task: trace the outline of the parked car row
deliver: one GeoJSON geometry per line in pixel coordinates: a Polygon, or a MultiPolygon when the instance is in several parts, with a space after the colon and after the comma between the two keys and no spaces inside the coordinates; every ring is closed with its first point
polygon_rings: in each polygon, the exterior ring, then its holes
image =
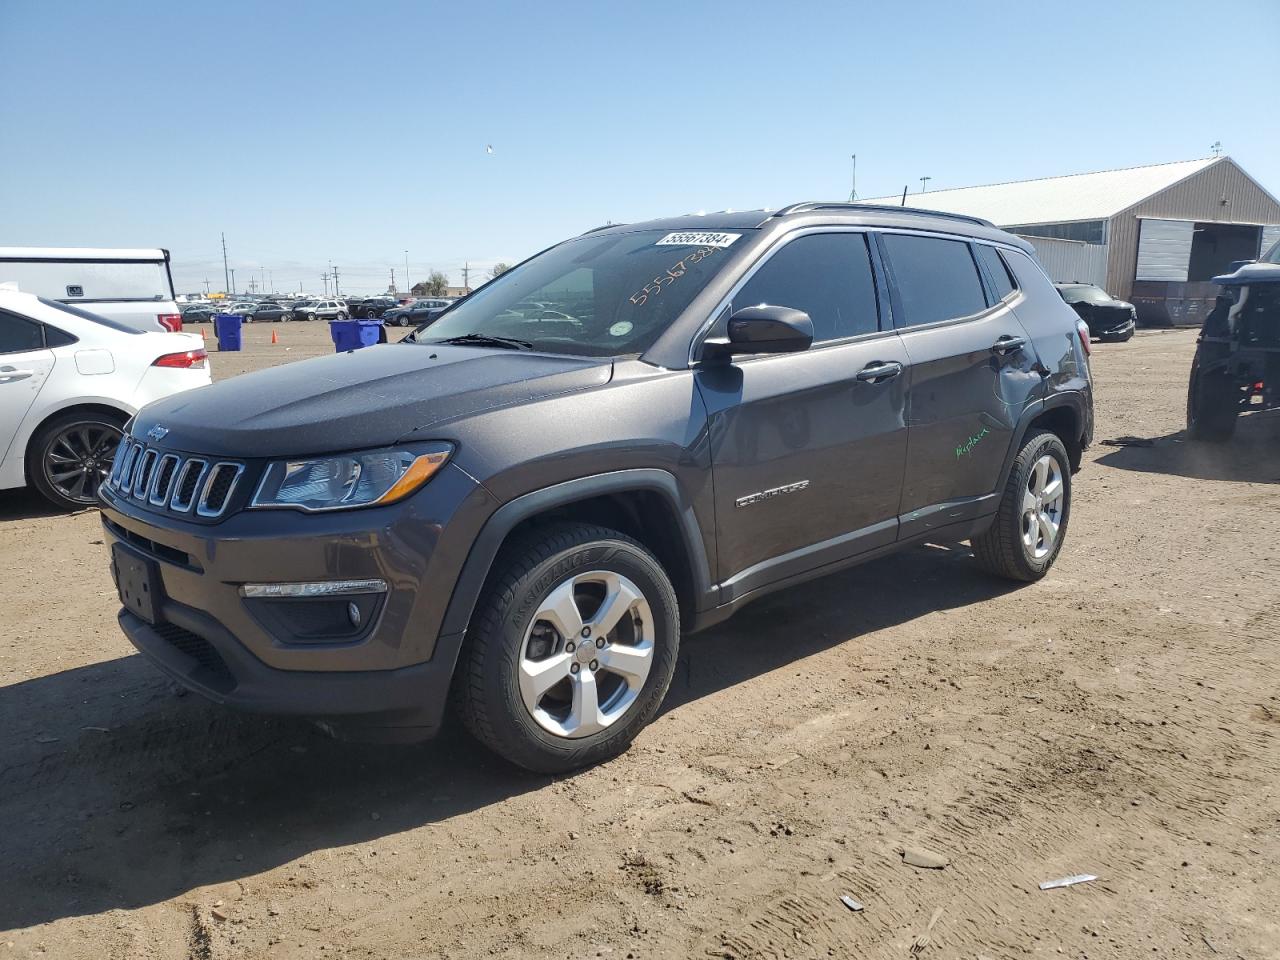
{"type": "Polygon", "coordinates": [[[403,327],[432,321],[456,302],[447,298],[421,298],[404,304],[389,295],[365,298],[302,299],[293,301],[236,301],[224,306],[196,304],[182,308],[181,315],[183,322],[210,322],[217,313],[229,313],[241,316],[245,322],[311,320],[381,319],[386,323],[403,327]]]}

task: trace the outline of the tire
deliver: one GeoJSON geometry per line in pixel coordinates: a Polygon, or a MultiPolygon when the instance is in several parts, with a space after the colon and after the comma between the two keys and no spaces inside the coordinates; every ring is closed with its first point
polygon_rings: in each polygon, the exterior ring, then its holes
{"type": "Polygon", "coordinates": [[[409,324],[409,319],[408,315],[400,315],[396,320],[397,325],[401,327],[407,327],[409,324]]]}
{"type": "Polygon", "coordinates": [[[337,321],[345,321],[349,319],[348,315],[344,312],[339,311],[336,317],[337,321]]]}
{"type": "Polygon", "coordinates": [[[294,319],[292,313],[286,312],[281,315],[281,322],[290,322],[294,319]]]}
{"type": "Polygon", "coordinates": [[[995,519],[987,531],[972,539],[973,551],[979,566],[987,572],[1016,581],[1031,582],[1041,579],[1056,560],[1066,536],[1071,506],[1071,474],[1068,453],[1059,437],[1047,431],[1034,430],[1027,436],[1012,465],[995,519]],[[1040,495],[1037,488],[1051,493],[1055,478],[1060,485],[1056,499],[1040,495]]]}
{"type": "Polygon", "coordinates": [[[679,621],[677,598],[666,572],[650,552],[634,540],[614,530],[579,522],[541,526],[503,548],[480,600],[454,678],[454,702],[464,724],[476,739],[504,759],[534,772],[561,773],[603,761],[622,753],[656,714],[670,684],[678,655],[679,621]],[[603,604],[600,593],[631,597],[628,606],[610,605],[616,625],[602,638],[587,636],[603,604]],[[581,706],[595,700],[600,709],[593,711],[581,706]]]}
{"type": "Polygon", "coordinates": [[[89,411],[72,411],[53,419],[39,429],[30,442],[27,459],[29,480],[43,496],[60,509],[77,510],[97,505],[97,489],[110,473],[112,462],[121,437],[125,416],[89,411]]]}
{"type": "Polygon", "coordinates": [[[1205,442],[1225,442],[1233,436],[1240,411],[1240,391],[1225,370],[1219,370],[1206,375],[1201,372],[1200,354],[1196,354],[1189,380],[1187,404],[1187,431],[1189,439],[1205,442]]]}

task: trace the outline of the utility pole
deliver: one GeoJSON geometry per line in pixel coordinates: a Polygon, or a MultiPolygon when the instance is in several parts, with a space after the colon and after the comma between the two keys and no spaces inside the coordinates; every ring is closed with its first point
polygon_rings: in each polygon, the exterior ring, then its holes
{"type": "Polygon", "coordinates": [[[206,297],[210,291],[210,281],[206,277],[204,282],[206,289],[206,297]]]}
{"type": "Polygon", "coordinates": [[[270,283],[270,288],[273,293],[274,291],[274,286],[273,271],[268,270],[268,276],[270,283]]]}
{"type": "Polygon", "coordinates": [[[464,282],[463,285],[464,290],[470,290],[469,279],[469,261],[464,262],[463,277],[464,282]]]}
{"type": "Polygon", "coordinates": [[[256,291],[256,279],[251,277],[248,284],[248,291],[252,296],[256,291]]]}
{"type": "Polygon", "coordinates": [[[394,268],[390,268],[391,288],[392,295],[398,292],[397,290],[394,271],[394,268]]]}
{"type": "Polygon", "coordinates": [[[856,181],[856,154],[851,155],[852,165],[852,172],[851,189],[849,199],[851,202],[857,200],[856,181]]]}
{"type": "Polygon", "coordinates": [[[1221,155],[1222,151],[1222,144],[1220,140],[1216,140],[1210,147],[1212,154],[1216,157],[1221,155]]]}
{"type": "Polygon", "coordinates": [[[230,292],[234,297],[235,293],[235,272],[234,268],[230,268],[230,292]]]}
{"type": "Polygon", "coordinates": [[[230,285],[225,237],[225,232],[223,232],[221,236],[222,242],[222,248],[224,263],[224,291],[230,285]]]}
{"type": "Polygon", "coordinates": [[[324,284],[324,294],[325,298],[328,298],[328,286],[329,276],[327,273],[320,276],[324,284]]]}
{"type": "Polygon", "coordinates": [[[331,267],[334,286],[334,297],[340,297],[339,280],[339,271],[337,267],[331,267]]]}
{"type": "Polygon", "coordinates": [[[409,256],[407,248],[404,252],[405,258],[405,267],[404,278],[406,282],[406,292],[411,294],[411,287],[409,265],[409,256]]]}
{"type": "Polygon", "coordinates": [[[926,192],[927,188],[927,182],[933,178],[925,175],[920,178],[922,187],[921,192],[926,192]]]}

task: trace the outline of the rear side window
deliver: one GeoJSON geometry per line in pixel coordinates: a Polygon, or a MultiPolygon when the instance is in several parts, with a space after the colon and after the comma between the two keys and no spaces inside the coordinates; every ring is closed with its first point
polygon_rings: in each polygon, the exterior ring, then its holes
{"type": "Polygon", "coordinates": [[[17,353],[36,351],[45,349],[43,333],[39,324],[9,313],[0,313],[0,354],[17,353]]]}
{"type": "Polygon", "coordinates": [[[77,342],[77,338],[70,334],[58,328],[45,324],[44,331],[46,346],[51,348],[56,347],[66,346],[77,342]]]}
{"type": "Polygon", "coordinates": [[[769,258],[733,298],[732,311],[763,304],[788,307],[806,312],[813,323],[815,344],[879,330],[875,288],[865,236],[859,233],[831,233],[802,236],[786,244],[769,258]]]}
{"type": "Polygon", "coordinates": [[[977,244],[974,248],[978,259],[984,267],[993,286],[994,292],[997,300],[1003,300],[1015,291],[1016,286],[1006,265],[1000,253],[995,247],[982,244],[977,244]]]}
{"type": "Polygon", "coordinates": [[[984,311],[987,306],[984,290],[968,243],[963,241],[897,234],[882,234],[901,302],[903,315],[900,326],[915,326],[970,316],[984,311]]]}

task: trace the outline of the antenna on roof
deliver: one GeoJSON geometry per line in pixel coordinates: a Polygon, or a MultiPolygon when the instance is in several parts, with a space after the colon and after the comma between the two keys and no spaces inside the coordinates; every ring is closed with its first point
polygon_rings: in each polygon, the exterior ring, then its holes
{"type": "Polygon", "coordinates": [[[1216,140],[1210,147],[1212,154],[1216,157],[1222,155],[1222,144],[1220,140],[1216,140]]]}
{"type": "Polygon", "coordinates": [[[909,185],[904,185],[904,188],[900,205],[905,207],[906,198],[909,185]]]}

